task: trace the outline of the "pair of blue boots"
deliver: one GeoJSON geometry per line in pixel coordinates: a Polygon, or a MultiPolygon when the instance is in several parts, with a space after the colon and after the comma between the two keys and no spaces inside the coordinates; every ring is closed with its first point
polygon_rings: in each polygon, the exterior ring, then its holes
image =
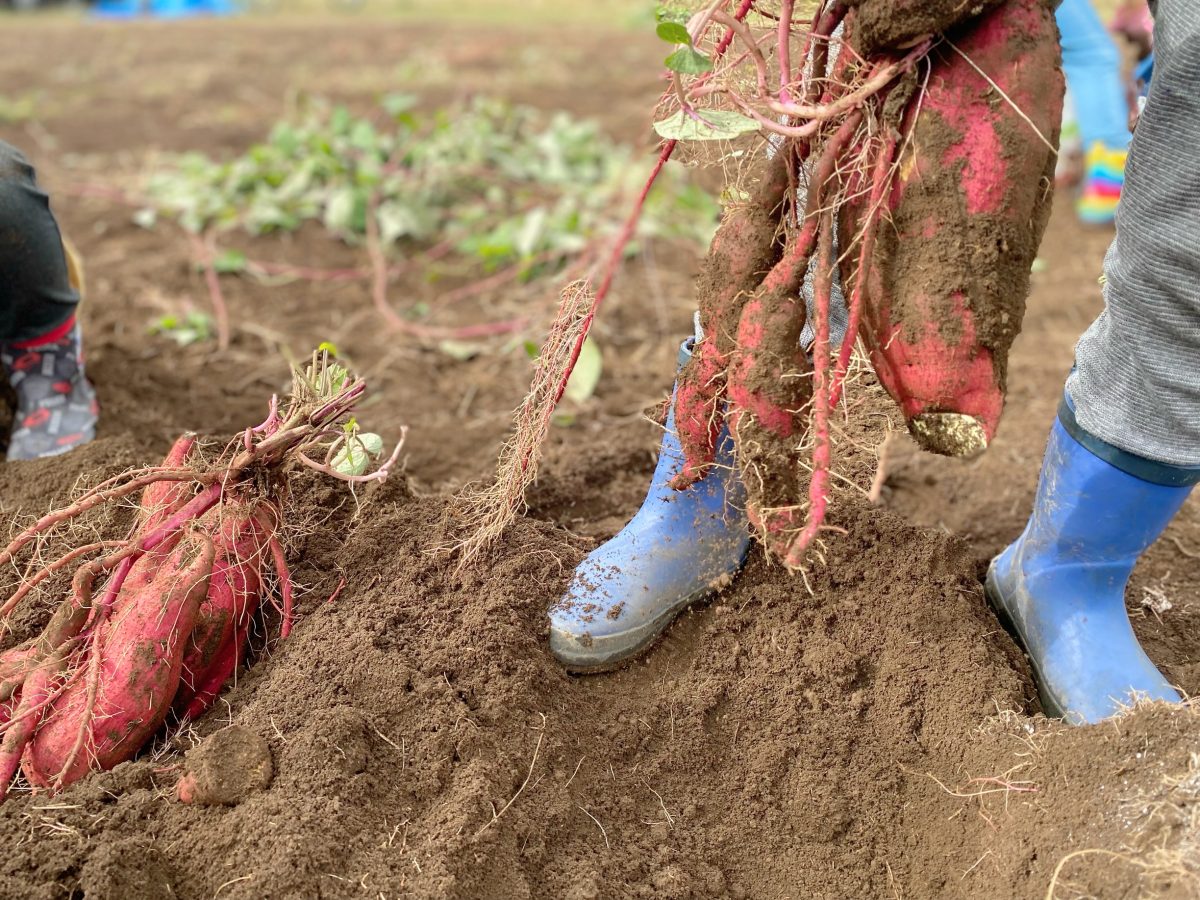
{"type": "MultiPolygon", "coordinates": [[[[1160,464],[1123,452],[1085,432],[1076,422],[1071,402],[1065,399],[1050,435],[1032,516],[1022,536],[991,563],[985,585],[989,601],[1026,650],[1035,671],[1045,712],[1079,725],[1101,721],[1137,699],[1181,700],[1137,643],[1125,608],[1123,592],[1136,560],[1161,535],[1200,477],[1200,471],[1160,464]]],[[[623,531],[591,553],[578,567],[566,595],[550,611],[551,652],[573,673],[612,670],[647,649],[682,609],[724,587],[743,565],[750,544],[743,489],[733,467],[731,441],[724,435],[714,471],[689,491],[678,493],[667,485],[684,462],[671,411],[649,495],[623,531]]],[[[680,354],[681,366],[689,357],[689,343],[680,354]]]]}

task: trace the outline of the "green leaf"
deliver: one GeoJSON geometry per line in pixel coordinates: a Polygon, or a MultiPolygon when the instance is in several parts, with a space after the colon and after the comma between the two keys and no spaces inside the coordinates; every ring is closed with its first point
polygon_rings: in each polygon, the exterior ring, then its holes
{"type": "Polygon", "coordinates": [[[527,258],[533,255],[539,247],[546,225],[548,213],[544,207],[537,207],[526,216],[515,236],[513,248],[520,257],[527,258]]]}
{"type": "Polygon", "coordinates": [[[389,116],[395,119],[406,113],[410,112],[416,105],[417,101],[416,95],[405,93],[390,93],[381,98],[381,104],[389,116]]]}
{"type": "Polygon", "coordinates": [[[656,10],[656,21],[661,23],[664,22],[672,22],[680,24],[686,24],[689,20],[691,16],[690,12],[684,9],[680,9],[663,6],[659,6],[656,10]]]}
{"type": "Polygon", "coordinates": [[[686,27],[680,23],[672,21],[664,21],[657,25],[656,32],[657,36],[662,40],[674,44],[683,44],[688,46],[692,46],[692,38],[686,27]]]}
{"type": "Polygon", "coordinates": [[[325,206],[324,223],[325,227],[333,231],[346,232],[353,231],[358,195],[357,189],[350,187],[344,187],[334,192],[329,198],[325,206]]]}
{"type": "Polygon", "coordinates": [[[345,384],[349,376],[349,372],[345,367],[331,363],[326,370],[326,375],[330,391],[335,394],[340,391],[345,384]]]}
{"type": "Polygon", "coordinates": [[[665,59],[664,64],[670,70],[682,74],[697,75],[709,72],[713,69],[713,62],[709,57],[689,46],[680,48],[665,59]]]}
{"type": "Polygon", "coordinates": [[[382,437],[373,433],[362,433],[347,438],[345,443],[331,462],[331,468],[344,475],[353,476],[361,475],[366,471],[371,459],[379,456],[383,449],[382,437]]]}
{"type": "Polygon", "coordinates": [[[594,341],[589,339],[584,342],[578,359],[566,386],[564,396],[576,403],[582,403],[592,397],[600,379],[603,365],[602,353],[594,341]]]}
{"type": "Polygon", "coordinates": [[[213,268],[219,273],[239,273],[245,271],[248,261],[245,253],[232,249],[222,251],[213,261],[213,268]]]}
{"type": "Polygon", "coordinates": [[[331,357],[335,357],[339,354],[336,345],[329,341],[323,341],[318,345],[317,350],[321,352],[327,352],[331,357]]]}
{"type": "Polygon", "coordinates": [[[681,110],[664,120],[654,123],[654,129],[662,137],[669,140],[691,140],[696,141],[729,140],[746,133],[757,131],[759,127],[755,121],[734,111],[709,109],[697,112],[703,121],[693,118],[681,110]]]}
{"type": "Polygon", "coordinates": [[[531,360],[536,360],[539,354],[539,346],[535,341],[527,339],[523,341],[523,348],[527,356],[531,360]]]}
{"type": "Polygon", "coordinates": [[[398,202],[389,201],[379,205],[376,211],[376,217],[382,242],[386,245],[391,245],[402,237],[423,238],[432,229],[428,222],[422,220],[420,211],[398,202]]]}
{"type": "Polygon", "coordinates": [[[461,362],[468,361],[480,355],[484,349],[483,345],[475,343],[450,339],[445,339],[438,343],[438,350],[448,356],[461,362]]]}
{"type": "Polygon", "coordinates": [[[169,337],[180,346],[186,346],[211,339],[212,319],[205,313],[193,310],[186,313],[182,318],[172,314],[165,315],[151,325],[151,332],[169,337]]]}
{"type": "Polygon", "coordinates": [[[381,436],[375,433],[364,432],[357,435],[357,439],[365,451],[373,457],[377,457],[381,455],[383,451],[383,440],[381,436]]]}

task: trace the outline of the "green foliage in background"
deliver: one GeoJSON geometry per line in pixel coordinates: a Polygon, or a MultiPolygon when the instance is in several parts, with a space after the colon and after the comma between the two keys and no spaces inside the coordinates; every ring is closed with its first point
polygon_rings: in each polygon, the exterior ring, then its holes
{"type": "Polygon", "coordinates": [[[37,118],[39,109],[39,96],[35,93],[28,92],[18,95],[10,95],[0,94],[0,124],[11,124],[27,122],[37,118]]]}
{"type": "Polygon", "coordinates": [[[195,343],[208,341],[212,337],[213,325],[211,317],[199,311],[190,310],[181,315],[165,315],[154,321],[151,326],[150,332],[168,337],[181,346],[188,346],[195,343]]]}
{"type": "MultiPolygon", "coordinates": [[[[195,153],[177,157],[149,177],[144,190],[151,204],[137,215],[146,228],[167,217],[193,232],[215,229],[259,234],[292,230],[315,220],[349,244],[362,241],[373,200],[380,239],[386,247],[451,242],[456,250],[489,268],[523,262],[554,265],[580,252],[590,240],[614,232],[626,215],[647,167],[629,148],[607,139],[593,122],[481,98],[458,107],[429,113],[418,111],[413,96],[393,95],[385,98],[379,116],[358,118],[344,108],[310,100],[297,117],[276,123],[267,140],[232,160],[220,161],[195,153]]],[[[651,196],[641,234],[708,242],[717,222],[716,200],[672,170],[651,196]]],[[[238,271],[238,254],[221,259],[223,271],[238,271]]]]}

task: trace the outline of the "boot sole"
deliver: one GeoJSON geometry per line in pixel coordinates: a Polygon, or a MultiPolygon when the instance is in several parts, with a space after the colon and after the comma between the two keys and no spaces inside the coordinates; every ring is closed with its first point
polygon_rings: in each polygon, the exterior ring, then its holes
{"type": "Polygon", "coordinates": [[[585,648],[578,639],[568,636],[556,640],[557,629],[551,628],[550,645],[554,657],[569,673],[578,675],[599,674],[618,670],[647,653],[671,623],[688,607],[713,597],[718,593],[718,589],[706,588],[674,604],[656,618],[636,628],[620,633],[592,639],[591,645],[585,648]]]}
{"type": "Polygon", "coordinates": [[[1050,717],[1067,719],[1066,709],[1050,694],[1044,688],[1045,680],[1037,663],[1029,653],[1023,636],[1001,598],[1002,594],[996,584],[993,565],[989,565],[985,582],[985,595],[989,605],[1004,628],[1016,642],[1028,661],[1034,674],[1039,699],[1045,714],[1050,717]]]}

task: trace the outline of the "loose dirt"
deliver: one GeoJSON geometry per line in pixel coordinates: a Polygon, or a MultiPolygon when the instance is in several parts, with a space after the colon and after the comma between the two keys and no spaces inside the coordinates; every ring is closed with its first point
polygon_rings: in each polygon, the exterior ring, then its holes
{"type": "MultiPolygon", "coordinates": [[[[145,332],[151,317],[206,298],[180,238],[131,226],[125,206],[72,192],[80,183],[134,173],[157,147],[241,148],[284,108],[286,85],[320,86],[322,70],[351,103],[366,104],[407,54],[452,59],[463,80],[429,88],[443,96],[476,87],[532,46],[584,56],[627,41],[622,33],[454,32],[349,23],[288,26],[265,43],[259,24],[221,23],[195,27],[35,27],[0,60],[0,76],[36,72],[46,96],[92,98],[32,125],[0,127],[40,163],[63,221],[87,257],[92,285],[84,326],[105,416],[99,441],[59,460],[0,465],[0,502],[7,517],[39,514],[77,485],[158,457],[182,428],[223,435],[260,419],[267,396],[284,385],[287,357],[301,358],[317,340],[333,339],[376,387],[362,420],[384,434],[411,425],[409,475],[353,496],[315,475],[299,478],[293,503],[308,527],[290,540],[301,620],[284,644],[265,620],[254,637],[255,661],[205,718],[162,737],[143,757],[53,797],[20,793],[0,809],[0,895],[44,898],[663,897],[1078,897],[1196,896],[1193,818],[1200,793],[1196,713],[1149,706],[1104,726],[1069,730],[1040,716],[1026,663],[982,600],[982,564],[1022,528],[1073,340],[1100,307],[1096,280],[1106,235],[1082,232],[1062,210],[1050,225],[1026,325],[1011,357],[1009,410],[991,451],[969,465],[917,455],[903,437],[889,442],[883,508],[845,500],[806,585],[754,555],[745,573],[716,600],[683,616],[644,660],[606,677],[571,678],[548,655],[545,613],[588,548],[616,531],[641,502],[660,433],[640,413],[668,389],[679,340],[689,332],[695,252],[657,246],[623,276],[599,327],[606,373],[598,393],[555,438],[529,510],[483,566],[460,571],[441,554],[448,488],[485,475],[529,374],[523,352],[496,344],[465,363],[379,328],[364,284],[268,286],[227,278],[236,339],[229,351],[177,347],[145,332]],[[265,741],[274,777],[247,778],[212,806],[181,805],[174,793],[183,770],[227,757],[230,778],[264,771],[230,727],[265,741]],[[136,53],[142,85],[176,85],[140,94],[126,69],[136,53]],[[219,62],[196,59],[197,40],[220,51],[219,62]]],[[[1192,503],[1136,571],[1129,595],[1135,625],[1153,658],[1189,693],[1199,690],[1200,529],[1192,503]]],[[[654,98],[658,46],[636,39],[604,114],[635,137],[654,98]]],[[[552,313],[553,290],[511,289],[438,314],[447,324],[516,306],[532,317],[531,337],[552,313]]],[[[308,232],[254,249],[312,265],[362,265],[354,251],[308,232]]],[[[590,91],[546,91],[537,70],[511,93],[588,112],[590,91]]],[[[416,277],[392,288],[398,305],[438,296],[416,277]]],[[[93,526],[119,530],[130,511],[113,510],[93,526]]]]}

